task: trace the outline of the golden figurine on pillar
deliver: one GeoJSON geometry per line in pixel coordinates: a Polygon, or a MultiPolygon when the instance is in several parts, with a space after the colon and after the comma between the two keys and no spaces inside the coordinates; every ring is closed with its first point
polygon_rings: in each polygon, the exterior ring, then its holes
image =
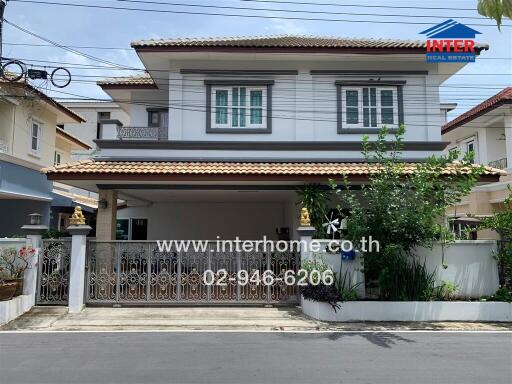
{"type": "Polygon", "coordinates": [[[73,225],[85,225],[86,223],[85,218],[82,212],[82,210],[80,206],[76,206],[73,213],[71,218],[70,219],[70,224],[73,225]]]}
{"type": "Polygon", "coordinates": [[[311,224],[309,212],[307,208],[305,207],[304,206],[301,210],[300,221],[300,225],[303,226],[310,226],[311,224]]]}

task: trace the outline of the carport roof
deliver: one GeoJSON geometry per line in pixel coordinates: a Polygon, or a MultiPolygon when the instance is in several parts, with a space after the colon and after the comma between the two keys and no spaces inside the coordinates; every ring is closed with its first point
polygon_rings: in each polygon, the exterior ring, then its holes
{"type": "MultiPolygon", "coordinates": [[[[166,180],[174,176],[202,177],[206,176],[214,178],[221,176],[267,177],[274,176],[302,176],[339,177],[344,175],[353,178],[364,178],[371,174],[378,172],[377,166],[372,166],[365,163],[333,162],[245,162],[199,161],[106,161],[85,160],[77,162],[49,167],[42,170],[52,180],[66,179],[70,180],[115,179],[131,179],[135,176],[137,180],[149,179],[154,180],[166,180]]],[[[490,181],[497,181],[499,176],[507,174],[503,171],[489,167],[485,167],[483,176],[490,181]]],[[[413,174],[420,163],[407,163],[404,169],[404,174],[413,174]]],[[[446,167],[444,174],[448,176],[457,173],[457,164],[446,167]]]]}

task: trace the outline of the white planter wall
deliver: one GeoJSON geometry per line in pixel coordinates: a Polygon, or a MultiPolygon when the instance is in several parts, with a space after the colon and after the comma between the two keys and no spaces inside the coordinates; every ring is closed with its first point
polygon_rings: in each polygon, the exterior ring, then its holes
{"type": "Polygon", "coordinates": [[[8,301],[0,301],[0,326],[9,322],[31,309],[35,304],[35,293],[30,295],[21,295],[14,298],[8,301]]]}
{"type": "Polygon", "coordinates": [[[335,312],[331,305],[302,299],[302,309],[304,314],[318,320],[331,322],[380,321],[486,321],[507,322],[512,321],[512,304],[500,302],[395,302],[373,301],[355,301],[340,303],[341,308],[335,312]]]}

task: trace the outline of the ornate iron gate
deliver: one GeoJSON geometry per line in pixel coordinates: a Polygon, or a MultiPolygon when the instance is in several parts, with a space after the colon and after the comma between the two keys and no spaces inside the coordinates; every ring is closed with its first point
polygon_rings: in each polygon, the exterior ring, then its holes
{"type": "Polygon", "coordinates": [[[299,254],[291,252],[216,252],[210,244],[205,251],[182,251],[172,250],[161,252],[154,241],[141,242],[125,241],[89,241],[87,248],[86,281],[86,303],[98,305],[127,304],[131,305],[186,304],[296,304],[299,298],[297,285],[287,285],[284,280],[284,273],[289,270],[297,272],[299,265],[299,254]],[[252,273],[259,270],[261,274],[269,269],[275,278],[271,284],[248,283],[244,285],[237,282],[237,274],[241,271],[252,273]],[[205,271],[216,271],[225,270],[225,285],[209,284],[204,280],[205,271]]]}
{"type": "Polygon", "coordinates": [[[70,259],[71,249],[71,239],[66,239],[62,240],[50,239],[48,240],[43,240],[43,246],[39,256],[38,269],[38,285],[36,303],[39,305],[68,305],[70,259]]]}

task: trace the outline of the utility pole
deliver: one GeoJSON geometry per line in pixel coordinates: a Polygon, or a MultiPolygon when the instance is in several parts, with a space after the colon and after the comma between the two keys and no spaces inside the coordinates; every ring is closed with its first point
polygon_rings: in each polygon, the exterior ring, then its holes
{"type": "MultiPolygon", "coordinates": [[[[3,31],[4,11],[8,0],[0,0],[0,64],[4,64],[3,63],[3,31]]],[[[1,65],[0,66],[0,72],[1,70],[1,65]]]]}

